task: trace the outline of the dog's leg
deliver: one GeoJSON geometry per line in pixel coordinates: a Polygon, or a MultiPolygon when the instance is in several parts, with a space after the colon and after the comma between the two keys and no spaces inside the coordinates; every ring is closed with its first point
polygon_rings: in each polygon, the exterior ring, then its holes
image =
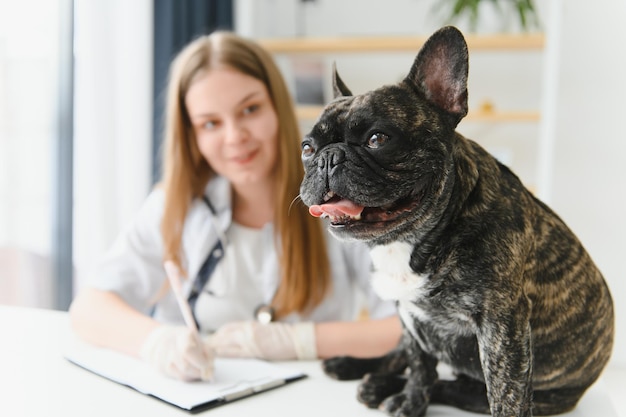
{"type": "Polygon", "coordinates": [[[407,359],[404,349],[402,340],[397,347],[384,356],[373,358],[358,358],[347,356],[340,356],[327,359],[322,362],[322,368],[327,375],[335,379],[342,380],[352,380],[359,379],[370,373],[383,374],[401,374],[407,367],[407,359]]]}
{"type": "Polygon", "coordinates": [[[477,337],[481,360],[492,416],[497,417],[531,417],[532,370],[532,354],[530,316],[530,302],[523,294],[519,294],[517,302],[507,299],[505,294],[500,293],[498,297],[493,297],[483,311],[483,317],[490,317],[482,321],[477,337]],[[497,301],[503,300],[502,305],[497,301]]]}
{"type": "MultiPolygon", "coordinates": [[[[487,397],[486,385],[482,382],[460,374],[456,380],[437,380],[430,391],[430,404],[438,404],[447,405],[475,413],[490,414],[490,409],[487,397]]],[[[561,389],[533,391],[533,416],[545,416],[561,414],[571,411],[575,407],[585,390],[584,388],[561,389]]]]}
{"type": "Polygon", "coordinates": [[[464,375],[459,375],[456,380],[437,380],[431,389],[430,394],[430,400],[431,404],[441,404],[455,407],[472,412],[486,414],[490,414],[490,409],[487,397],[487,391],[485,383],[474,379],[464,375]]]}
{"type": "Polygon", "coordinates": [[[533,391],[533,416],[541,416],[561,414],[569,411],[574,408],[587,388],[561,388],[563,389],[558,389],[538,391],[533,391]]]}
{"type": "Polygon", "coordinates": [[[408,364],[410,372],[407,376],[407,381],[402,391],[387,397],[378,408],[390,415],[405,417],[420,417],[425,415],[429,402],[430,394],[430,390],[437,378],[437,359],[423,351],[415,339],[402,338],[409,343],[403,343],[407,352],[407,357],[411,359],[408,364]]]}
{"type": "Polygon", "coordinates": [[[357,393],[357,399],[368,407],[371,408],[378,408],[382,401],[391,396],[402,391],[407,382],[407,378],[405,375],[397,374],[366,374],[359,385],[357,393]]]}

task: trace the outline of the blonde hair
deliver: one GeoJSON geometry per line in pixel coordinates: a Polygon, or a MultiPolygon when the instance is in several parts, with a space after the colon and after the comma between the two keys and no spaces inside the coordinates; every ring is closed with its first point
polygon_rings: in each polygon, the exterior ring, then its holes
{"type": "Polygon", "coordinates": [[[261,81],[267,88],[279,121],[274,228],[276,245],[280,268],[280,283],[272,304],[279,318],[293,312],[305,312],[319,304],[323,299],[330,286],[330,267],[321,223],[311,216],[303,204],[290,204],[299,195],[299,186],[303,176],[303,169],[300,160],[300,133],[291,97],[280,72],[269,53],[254,42],[228,32],[215,32],[210,35],[201,37],[187,45],[172,62],[166,99],[162,186],[165,193],[165,204],[161,230],[164,246],[164,259],[171,259],[181,267],[181,243],[183,226],[191,201],[202,196],[213,171],[199,151],[185,104],[185,95],[198,74],[217,68],[229,67],[261,81]]]}

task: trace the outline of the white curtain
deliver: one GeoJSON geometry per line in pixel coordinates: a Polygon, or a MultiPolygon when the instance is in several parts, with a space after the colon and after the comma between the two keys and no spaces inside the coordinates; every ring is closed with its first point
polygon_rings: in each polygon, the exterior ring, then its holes
{"type": "Polygon", "coordinates": [[[91,270],[125,224],[130,221],[149,191],[151,179],[152,74],[152,2],[148,0],[75,0],[76,39],[74,149],[74,256],[76,271],[75,288],[79,289],[91,270]]]}
{"type": "Polygon", "coordinates": [[[50,257],[52,236],[51,217],[53,178],[53,145],[57,127],[57,101],[59,53],[59,17],[58,2],[45,0],[34,0],[26,2],[16,2],[9,0],[0,0],[0,304],[14,304],[49,308],[53,306],[51,263],[50,257]]]}

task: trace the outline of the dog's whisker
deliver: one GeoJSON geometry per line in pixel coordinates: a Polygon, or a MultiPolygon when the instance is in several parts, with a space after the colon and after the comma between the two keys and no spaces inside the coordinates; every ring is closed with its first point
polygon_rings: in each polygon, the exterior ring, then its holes
{"type": "Polygon", "coordinates": [[[291,210],[295,202],[296,203],[299,199],[301,202],[301,194],[298,194],[291,202],[288,209],[288,215],[290,215],[291,210]]]}

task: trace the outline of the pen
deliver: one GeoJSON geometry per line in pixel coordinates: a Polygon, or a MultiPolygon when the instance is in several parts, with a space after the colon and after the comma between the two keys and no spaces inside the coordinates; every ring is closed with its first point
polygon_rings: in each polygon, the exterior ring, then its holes
{"type": "Polygon", "coordinates": [[[182,293],[182,286],[180,274],[178,267],[170,260],[164,262],[164,267],[169,281],[182,314],[186,325],[195,335],[199,350],[202,350],[202,341],[200,337],[199,331],[194,318],[190,307],[188,303],[185,299],[182,293]]]}
{"type": "MultiPolygon", "coordinates": [[[[164,267],[176,299],[183,316],[187,328],[191,330],[195,337],[198,350],[201,357],[204,357],[203,343],[200,337],[199,331],[191,309],[189,304],[184,297],[182,291],[182,283],[179,269],[173,261],[169,260],[164,262],[164,267]]],[[[212,366],[208,374],[204,370],[200,379],[207,380],[212,380],[213,367],[212,366]]]]}

